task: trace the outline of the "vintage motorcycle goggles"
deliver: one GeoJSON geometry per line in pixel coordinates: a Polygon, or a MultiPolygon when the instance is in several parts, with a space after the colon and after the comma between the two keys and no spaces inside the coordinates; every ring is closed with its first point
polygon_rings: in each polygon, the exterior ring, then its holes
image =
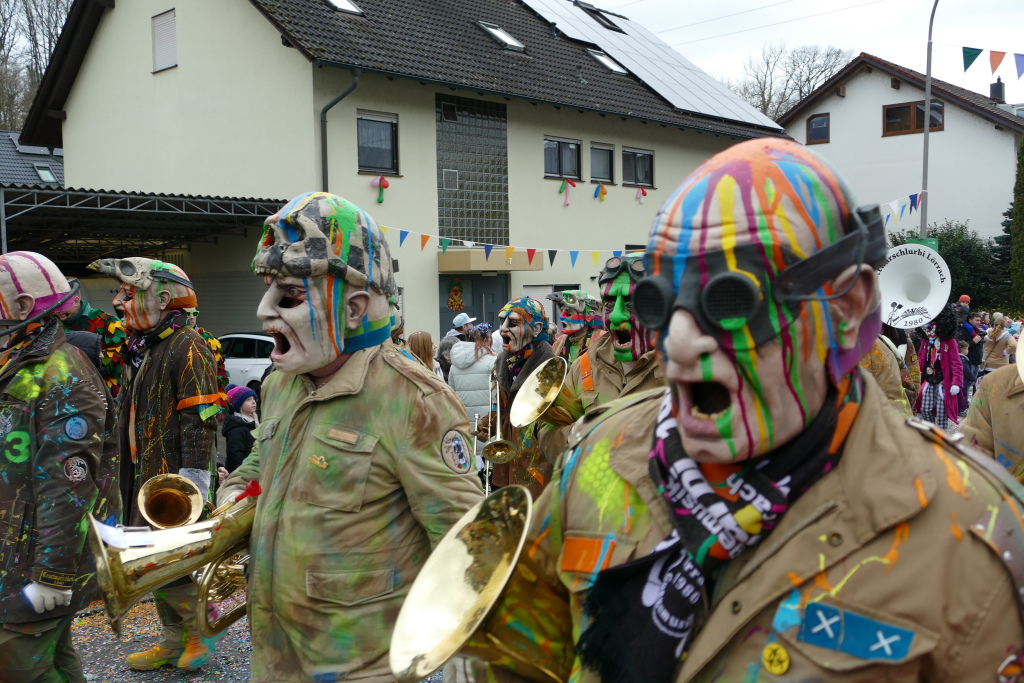
{"type": "Polygon", "coordinates": [[[642,258],[634,258],[614,257],[607,260],[603,269],[599,277],[599,283],[604,283],[615,279],[624,270],[628,272],[631,278],[635,281],[639,281],[646,275],[646,267],[642,258]]]}
{"type": "Polygon", "coordinates": [[[826,296],[814,293],[850,266],[867,263],[877,268],[883,263],[886,253],[884,226],[878,205],[870,205],[854,210],[852,217],[856,229],[836,242],[804,259],[797,260],[792,254],[786,254],[786,260],[794,262],[772,277],[766,269],[762,245],[753,242],[731,250],[733,265],[728,264],[724,250],[689,256],[680,265],[671,254],[660,254],[660,275],[647,277],[638,282],[633,297],[633,307],[639,322],[650,330],[665,330],[675,309],[683,308],[694,316],[704,333],[720,339],[729,337],[735,350],[749,350],[773,340],[798,315],[802,301],[815,300],[824,301],[844,296],[857,280],[853,278],[845,291],[826,296]],[[683,272],[677,291],[668,275],[678,270],[682,264],[683,272]],[[704,283],[701,276],[707,273],[714,274],[704,283]]]}

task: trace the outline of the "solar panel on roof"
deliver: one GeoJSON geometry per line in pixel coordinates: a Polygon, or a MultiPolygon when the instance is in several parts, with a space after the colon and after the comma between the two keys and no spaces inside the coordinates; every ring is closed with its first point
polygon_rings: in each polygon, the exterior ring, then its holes
{"type": "Polygon", "coordinates": [[[621,32],[607,29],[570,0],[522,0],[526,4],[569,38],[596,45],[678,109],[746,123],[781,129],[779,125],[752,107],[727,88],[638,24],[616,16],[612,20],[621,32]]]}

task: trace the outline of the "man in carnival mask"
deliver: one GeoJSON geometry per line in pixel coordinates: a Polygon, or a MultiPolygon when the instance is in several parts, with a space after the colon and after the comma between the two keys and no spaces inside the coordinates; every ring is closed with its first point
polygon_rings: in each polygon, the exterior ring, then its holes
{"type": "Polygon", "coordinates": [[[608,259],[599,277],[604,315],[608,331],[595,338],[588,349],[572,363],[557,399],[540,419],[548,424],[539,427],[544,453],[554,462],[565,447],[571,425],[591,409],[625,395],[653,389],[664,385],[662,371],[656,361],[650,333],[637,319],[633,308],[632,299],[637,283],[644,275],[643,252],[608,259]]]}
{"type": "Polygon", "coordinates": [[[72,298],[70,308],[55,315],[63,321],[65,332],[90,332],[98,335],[101,339],[102,349],[100,360],[101,366],[100,371],[112,396],[117,397],[121,387],[121,380],[124,368],[123,355],[128,333],[120,318],[93,307],[85,300],[77,294],[72,298]]]}
{"type": "Polygon", "coordinates": [[[253,453],[225,480],[218,502],[227,502],[256,480],[262,486],[250,539],[248,602],[252,643],[251,676],[253,683],[290,681],[391,680],[388,663],[390,632],[408,588],[439,539],[480,497],[465,409],[444,382],[390,344],[392,306],[397,296],[389,248],[378,225],[364,210],[342,198],[325,192],[300,195],[267,220],[252,270],[268,284],[257,314],[276,345],[270,357],[276,369],[264,383],[261,421],[253,453]]]}
{"type": "MultiPolygon", "coordinates": [[[[554,356],[547,331],[548,321],[541,302],[526,296],[522,296],[507,303],[499,312],[499,331],[502,341],[502,350],[495,361],[493,370],[498,388],[502,438],[515,443],[519,453],[511,462],[493,465],[492,483],[497,487],[513,484],[526,486],[536,499],[550,480],[553,467],[541,450],[535,423],[523,428],[513,428],[509,420],[509,409],[524,381],[545,361],[554,356]]],[[[485,440],[495,436],[497,425],[493,412],[480,420],[477,436],[485,440]]]]}
{"type": "MultiPolygon", "coordinates": [[[[922,680],[1018,680],[1023,631],[1016,588],[1024,566],[1017,541],[1024,533],[1003,472],[991,460],[952,443],[935,427],[901,417],[857,364],[881,330],[875,267],[885,256],[884,230],[877,207],[858,207],[849,189],[829,165],[799,144],[774,138],[741,143],[705,161],[668,199],[654,223],[645,258],[647,276],[633,295],[638,318],[654,332],[668,388],[635,395],[593,410],[574,427],[559,475],[537,503],[523,551],[540,583],[565,598],[568,646],[538,638],[535,664],[584,682],[922,680]]],[[[551,633],[558,609],[531,616],[520,600],[500,602],[488,632],[502,643],[522,633],[551,633]]],[[[502,670],[502,680],[516,680],[515,672],[502,670]]]]}
{"type": "Polygon", "coordinates": [[[0,434],[4,456],[0,464],[0,533],[5,540],[0,549],[0,682],[13,683],[48,681],[85,682],[82,663],[72,644],[71,627],[76,613],[95,598],[95,566],[85,546],[90,513],[116,524],[120,500],[116,483],[117,453],[111,434],[114,414],[113,403],[95,364],[67,341],[58,315],[74,306],[70,282],[48,258],[34,252],[16,251],[0,256],[0,319],[7,334],[0,341],[0,434]]]}
{"type": "Polygon", "coordinates": [[[570,365],[588,348],[592,339],[600,335],[600,331],[604,324],[600,309],[600,302],[584,290],[565,290],[548,294],[546,298],[556,303],[559,314],[558,324],[560,332],[552,346],[554,354],[565,359],[570,365]]]}
{"type": "MultiPolygon", "coordinates": [[[[101,259],[88,266],[123,283],[113,303],[124,310],[124,324],[130,334],[127,344],[123,390],[118,409],[118,430],[121,453],[121,486],[127,521],[133,527],[147,524],[137,503],[139,488],[157,474],[180,474],[196,484],[204,501],[209,498],[216,453],[216,418],[227,398],[218,389],[215,360],[209,347],[188,322],[187,309],[197,306],[195,291],[185,272],[175,265],[142,257],[101,259]]],[[[196,584],[186,576],[154,591],[154,601],[162,627],[160,641],[149,650],[129,655],[126,662],[132,669],[146,671],[169,665],[190,670],[203,666],[213,654],[217,638],[200,638],[195,620],[196,584]]]]}

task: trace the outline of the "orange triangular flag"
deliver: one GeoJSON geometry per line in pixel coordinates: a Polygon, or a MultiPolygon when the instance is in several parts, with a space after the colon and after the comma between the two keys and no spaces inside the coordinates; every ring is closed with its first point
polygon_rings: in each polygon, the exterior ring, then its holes
{"type": "Polygon", "coordinates": [[[1007,52],[990,51],[990,63],[993,75],[995,72],[1001,63],[1007,52]]]}
{"type": "Polygon", "coordinates": [[[423,234],[425,235],[421,235],[421,252],[425,247],[431,236],[423,234]]]}
{"type": "Polygon", "coordinates": [[[506,261],[511,261],[512,258],[515,251],[515,247],[505,247],[505,253],[506,261]]]}

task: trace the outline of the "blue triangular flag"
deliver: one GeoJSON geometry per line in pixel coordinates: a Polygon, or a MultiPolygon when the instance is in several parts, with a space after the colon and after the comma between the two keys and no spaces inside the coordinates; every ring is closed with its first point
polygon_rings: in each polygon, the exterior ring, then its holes
{"type": "Polygon", "coordinates": [[[553,265],[556,256],[558,252],[558,250],[553,249],[549,249],[548,251],[549,261],[549,265],[553,265]]]}
{"type": "Polygon", "coordinates": [[[1014,53],[1014,56],[1017,74],[1019,80],[1023,74],[1024,76],[1024,54],[1014,53]]]}
{"type": "Polygon", "coordinates": [[[579,252],[579,251],[570,251],[570,253],[571,265],[574,269],[579,252]]]}
{"type": "Polygon", "coordinates": [[[902,221],[905,211],[908,205],[906,204],[901,204],[900,207],[900,220],[902,221]]]}
{"type": "Polygon", "coordinates": [[[891,217],[891,214],[886,214],[884,225],[884,227],[888,225],[887,224],[891,217]]]}
{"type": "Polygon", "coordinates": [[[405,230],[401,230],[400,233],[400,248],[409,234],[409,231],[405,230]]]}
{"type": "Polygon", "coordinates": [[[493,248],[493,245],[489,244],[485,244],[484,246],[485,256],[485,260],[488,260],[491,252],[493,248]]]}
{"type": "Polygon", "coordinates": [[[613,253],[613,257],[621,257],[623,252],[620,250],[616,250],[611,253],[613,253]]]}
{"type": "Polygon", "coordinates": [[[918,202],[918,194],[913,194],[909,196],[911,213],[917,208],[918,202]]]}

